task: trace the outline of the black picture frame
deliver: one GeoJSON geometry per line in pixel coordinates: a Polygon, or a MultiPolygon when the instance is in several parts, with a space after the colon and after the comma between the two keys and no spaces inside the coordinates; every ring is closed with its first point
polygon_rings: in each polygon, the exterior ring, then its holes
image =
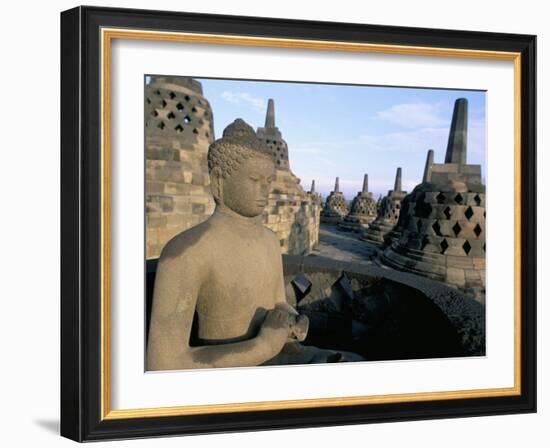
{"type": "Polygon", "coordinates": [[[294,20],[89,7],[78,7],[61,13],[61,435],[79,441],[305,427],[442,418],[536,412],[536,74],[536,36],[526,35],[294,20]],[[102,227],[101,156],[101,53],[100,30],[104,27],[323,41],[366,43],[519,53],[521,57],[521,155],[520,185],[521,189],[521,302],[521,356],[520,363],[521,393],[513,396],[435,400],[413,402],[203,414],[195,415],[108,419],[102,418],[101,332],[102,257],[100,243],[102,227]]]}

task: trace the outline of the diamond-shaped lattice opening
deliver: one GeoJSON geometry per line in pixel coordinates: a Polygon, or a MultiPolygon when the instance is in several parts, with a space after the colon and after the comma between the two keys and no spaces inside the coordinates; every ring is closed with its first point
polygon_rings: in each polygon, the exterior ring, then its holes
{"type": "Polygon", "coordinates": [[[486,246],[484,243],[483,248],[484,253],[486,250],[486,246]]]}
{"type": "Polygon", "coordinates": [[[354,293],[351,284],[349,280],[345,274],[344,274],[334,283],[333,287],[336,287],[348,302],[353,301],[354,297],[354,293]]]}
{"type": "Polygon", "coordinates": [[[436,220],[432,226],[432,228],[437,236],[442,236],[441,229],[439,224],[436,220]]]}
{"type": "Polygon", "coordinates": [[[482,232],[482,229],[480,225],[478,224],[477,223],[473,230],[477,237],[479,237],[482,232]]]}
{"type": "Polygon", "coordinates": [[[165,100],[163,100],[160,102],[161,108],[167,107],[166,106],[167,104],[165,100]]]}
{"type": "Polygon", "coordinates": [[[311,291],[312,283],[308,277],[304,273],[300,272],[294,278],[291,283],[300,295],[299,299],[304,297],[311,291]]]}
{"type": "Polygon", "coordinates": [[[462,247],[467,256],[468,255],[472,248],[469,242],[467,241],[466,240],[462,247]]]}
{"type": "Polygon", "coordinates": [[[452,228],[452,229],[455,234],[455,236],[458,236],[461,231],[462,230],[460,226],[457,221],[453,227],[452,228]]]}
{"type": "Polygon", "coordinates": [[[147,98],[146,100],[147,104],[151,104],[151,102],[150,98],[147,98]]]}
{"type": "Polygon", "coordinates": [[[446,198],[444,194],[440,192],[436,197],[437,202],[440,204],[444,203],[446,198]]]}
{"type": "Polygon", "coordinates": [[[178,103],[176,106],[177,110],[179,111],[183,111],[184,109],[184,107],[182,103],[178,103]]]}
{"type": "Polygon", "coordinates": [[[193,113],[197,113],[197,109],[194,107],[192,107],[192,111],[193,113]]]}
{"type": "Polygon", "coordinates": [[[449,245],[446,240],[447,239],[443,239],[440,244],[441,252],[439,253],[444,254],[447,249],[448,249],[449,245]]]}
{"type": "Polygon", "coordinates": [[[152,112],[152,116],[157,117],[158,115],[158,114],[157,110],[153,110],[152,112]]]}
{"type": "Polygon", "coordinates": [[[197,128],[194,128],[192,132],[195,134],[198,134],[199,132],[197,128]]]}
{"type": "Polygon", "coordinates": [[[180,124],[178,124],[174,129],[179,133],[183,132],[184,129],[182,125],[180,124]]]}
{"type": "Polygon", "coordinates": [[[454,199],[456,203],[460,204],[462,203],[464,199],[462,195],[459,192],[455,197],[454,199]]]}
{"type": "Polygon", "coordinates": [[[157,89],[155,92],[156,95],[160,95],[161,94],[160,90],[157,89]]]}
{"type": "Polygon", "coordinates": [[[161,122],[156,126],[162,130],[163,128],[164,130],[165,125],[164,122],[161,121],[161,122]]]}
{"type": "Polygon", "coordinates": [[[186,124],[191,122],[191,118],[189,116],[185,116],[183,119],[184,123],[186,123],[186,124]]]}
{"type": "Polygon", "coordinates": [[[185,101],[189,102],[190,101],[190,97],[187,95],[184,97],[185,101]]]}
{"type": "Polygon", "coordinates": [[[202,125],[200,126],[204,125],[204,121],[201,119],[199,119],[198,123],[200,124],[198,125],[202,125]]]}
{"type": "Polygon", "coordinates": [[[450,218],[452,214],[452,211],[450,207],[446,207],[443,213],[444,213],[447,219],[451,219],[450,218]]]}
{"type": "Polygon", "coordinates": [[[208,139],[210,135],[208,131],[206,131],[205,134],[205,135],[208,139]]]}
{"type": "Polygon", "coordinates": [[[170,92],[169,95],[170,98],[173,99],[177,96],[176,95],[174,92],[170,92]]]}
{"type": "Polygon", "coordinates": [[[477,206],[480,206],[481,204],[481,198],[477,193],[474,197],[474,200],[477,206]]]}
{"type": "Polygon", "coordinates": [[[167,114],[167,118],[171,120],[174,119],[175,119],[175,114],[173,112],[169,112],[171,113],[167,114]]]}
{"type": "Polygon", "coordinates": [[[416,202],[415,209],[415,215],[422,218],[428,218],[430,215],[432,211],[432,206],[428,203],[424,202],[423,197],[416,202]]]}
{"type": "Polygon", "coordinates": [[[473,208],[469,207],[465,210],[464,214],[469,221],[474,214],[473,208]]]}
{"type": "Polygon", "coordinates": [[[423,249],[429,244],[429,240],[427,236],[425,234],[424,236],[421,243],[421,250],[425,250],[423,249]]]}

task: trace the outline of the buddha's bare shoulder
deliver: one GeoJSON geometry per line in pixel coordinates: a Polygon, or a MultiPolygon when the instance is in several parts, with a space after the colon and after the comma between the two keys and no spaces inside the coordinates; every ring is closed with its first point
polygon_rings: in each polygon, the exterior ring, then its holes
{"type": "Polygon", "coordinates": [[[213,229],[213,224],[211,218],[193,227],[181,232],[168,241],[162,250],[160,258],[162,260],[174,259],[183,257],[192,256],[196,259],[199,255],[201,258],[206,257],[210,254],[214,242],[210,235],[213,229]]]}
{"type": "Polygon", "coordinates": [[[274,231],[265,226],[262,225],[263,229],[264,239],[271,245],[279,251],[280,249],[280,243],[279,239],[274,231]]]}

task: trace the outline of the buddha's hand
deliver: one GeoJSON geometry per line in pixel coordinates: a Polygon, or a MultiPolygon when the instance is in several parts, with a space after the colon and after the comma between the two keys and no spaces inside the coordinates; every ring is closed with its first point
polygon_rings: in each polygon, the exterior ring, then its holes
{"type": "Polygon", "coordinates": [[[304,341],[307,335],[309,327],[309,318],[305,315],[300,315],[296,309],[286,302],[281,302],[276,304],[276,308],[288,311],[289,315],[289,324],[290,328],[289,335],[289,341],[296,341],[300,342],[304,341]]]}
{"type": "Polygon", "coordinates": [[[309,320],[307,316],[302,314],[303,315],[291,316],[290,329],[290,333],[289,335],[291,340],[295,340],[301,342],[305,340],[308,332],[309,326],[309,320]]]}
{"type": "Polygon", "coordinates": [[[291,324],[293,316],[288,310],[281,307],[277,307],[268,311],[259,333],[260,337],[264,343],[274,350],[276,355],[280,351],[290,335],[291,324]]]}

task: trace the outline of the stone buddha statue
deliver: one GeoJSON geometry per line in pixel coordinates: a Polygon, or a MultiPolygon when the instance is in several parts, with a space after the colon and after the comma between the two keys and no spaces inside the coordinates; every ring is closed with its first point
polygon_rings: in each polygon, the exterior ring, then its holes
{"type": "Polygon", "coordinates": [[[304,346],[298,343],[307,335],[308,319],[286,303],[280,247],[276,235],[262,224],[261,215],[267,203],[271,182],[275,177],[275,170],[271,153],[248,124],[239,118],[225,129],[222,137],[211,144],[208,154],[208,165],[216,208],[212,216],[202,223],[179,234],[167,243],[160,256],[156,276],[147,351],[147,370],[163,370],[325,362],[340,360],[341,356],[333,351],[304,346]]]}

